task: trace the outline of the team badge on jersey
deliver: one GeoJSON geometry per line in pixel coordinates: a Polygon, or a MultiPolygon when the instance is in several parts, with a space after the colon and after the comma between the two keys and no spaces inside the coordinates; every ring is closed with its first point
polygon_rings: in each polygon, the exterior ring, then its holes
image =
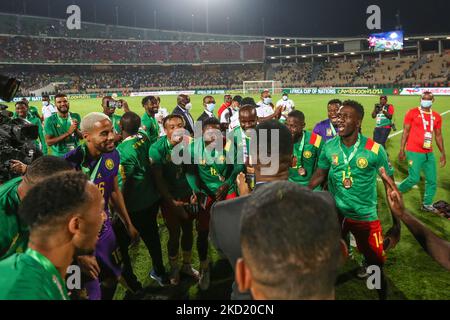
{"type": "Polygon", "coordinates": [[[105,161],[105,165],[108,170],[112,170],[114,168],[114,164],[115,165],[113,160],[112,159],[108,159],[105,161]]]}
{"type": "Polygon", "coordinates": [[[358,168],[363,169],[367,167],[368,165],[368,161],[365,157],[361,157],[357,159],[357,164],[358,168]]]}
{"type": "Polygon", "coordinates": [[[337,154],[333,154],[332,157],[332,164],[334,165],[338,165],[339,163],[339,158],[337,154]]]}
{"type": "Polygon", "coordinates": [[[308,150],[306,150],[305,152],[304,150],[303,156],[304,158],[308,159],[312,157],[312,152],[308,150]]]}

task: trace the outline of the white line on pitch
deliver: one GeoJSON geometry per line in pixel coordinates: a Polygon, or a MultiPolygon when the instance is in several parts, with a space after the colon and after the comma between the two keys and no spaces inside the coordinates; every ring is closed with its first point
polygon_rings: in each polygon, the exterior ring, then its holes
{"type": "MultiPolygon", "coordinates": [[[[401,182],[397,181],[395,181],[395,183],[397,186],[400,185],[401,182]]],[[[384,181],[380,178],[377,178],[378,183],[379,182],[380,182],[384,181]]],[[[418,187],[419,186],[415,185],[411,188],[416,189],[418,189],[418,187]]]]}

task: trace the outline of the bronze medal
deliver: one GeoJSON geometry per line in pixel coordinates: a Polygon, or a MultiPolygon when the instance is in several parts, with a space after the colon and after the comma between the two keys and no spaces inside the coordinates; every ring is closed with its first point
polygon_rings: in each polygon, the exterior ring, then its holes
{"type": "Polygon", "coordinates": [[[350,189],[352,186],[352,180],[349,178],[345,178],[343,181],[343,185],[345,189],[350,189]]]}
{"type": "Polygon", "coordinates": [[[306,176],[307,173],[305,168],[301,167],[299,167],[298,170],[298,174],[301,176],[306,176]]]}

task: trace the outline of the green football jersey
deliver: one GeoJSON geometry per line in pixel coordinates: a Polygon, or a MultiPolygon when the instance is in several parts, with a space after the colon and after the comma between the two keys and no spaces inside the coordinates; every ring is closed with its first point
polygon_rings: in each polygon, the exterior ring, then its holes
{"type": "Polygon", "coordinates": [[[384,167],[389,175],[393,175],[393,170],[388,162],[387,155],[384,149],[381,145],[366,137],[359,135],[358,142],[349,148],[344,145],[341,141],[341,137],[337,136],[325,144],[320,155],[318,167],[325,170],[329,170],[328,178],[329,188],[334,196],[338,210],[344,216],[355,220],[364,221],[373,221],[378,219],[377,212],[377,177],[379,168],[384,167]],[[348,165],[345,163],[347,158],[348,165]]]}
{"type": "Polygon", "coordinates": [[[231,132],[227,134],[227,142],[225,146],[225,152],[228,154],[233,152],[234,166],[237,167],[235,171],[242,172],[245,170],[245,164],[249,162],[250,152],[250,144],[251,138],[245,134],[241,127],[237,125],[231,132]]]}
{"type": "MultiPolygon", "coordinates": [[[[203,139],[195,139],[190,143],[189,150],[191,163],[196,166],[200,183],[199,189],[212,196],[216,193],[219,187],[226,183],[230,186],[228,193],[229,194],[236,192],[236,177],[239,172],[237,168],[232,164],[227,164],[227,154],[225,149],[221,151],[214,149],[210,150],[205,147],[205,143],[203,139]]],[[[188,181],[191,181],[191,187],[193,187],[194,176],[188,172],[188,181]]]]}
{"type": "Polygon", "coordinates": [[[17,214],[20,203],[18,192],[18,187],[22,180],[22,176],[12,179],[0,186],[0,260],[13,254],[16,253],[24,252],[27,247],[29,234],[27,226],[22,222],[17,214]]]}
{"type": "Polygon", "coordinates": [[[155,118],[150,116],[146,113],[142,116],[141,123],[143,128],[149,137],[151,144],[155,143],[158,140],[160,132],[160,128],[158,123],[156,119],[155,118]]]}
{"type": "Polygon", "coordinates": [[[38,108],[34,106],[29,106],[28,110],[31,115],[37,118],[40,118],[38,110],[38,108]]]}
{"type": "Polygon", "coordinates": [[[114,130],[116,134],[121,134],[120,122],[121,116],[119,115],[113,114],[111,115],[113,116],[109,117],[112,123],[113,127],[114,130]]]}
{"type": "Polygon", "coordinates": [[[159,200],[159,195],[156,190],[150,170],[150,163],[148,157],[150,142],[147,136],[143,131],[136,135],[126,138],[118,145],[117,150],[120,155],[120,160],[118,180],[119,186],[122,191],[127,209],[134,212],[148,208],[159,200]]]}
{"type": "MultiPolygon", "coordinates": [[[[81,119],[79,114],[69,112],[69,116],[65,118],[60,117],[58,113],[53,114],[45,120],[44,129],[45,134],[53,137],[57,137],[62,135],[68,131],[71,125],[71,119],[74,119],[78,121],[78,130],[80,127],[81,119]]],[[[51,154],[57,156],[62,156],[68,152],[76,148],[80,143],[79,138],[75,132],[64,140],[54,145],[50,146],[51,154]]]]}
{"type": "Polygon", "coordinates": [[[19,254],[15,254],[4,260],[0,261],[0,300],[69,300],[65,282],[56,268],[47,258],[38,252],[27,248],[25,253],[19,254]]]}
{"type": "Polygon", "coordinates": [[[178,165],[172,162],[172,154],[174,147],[169,141],[165,135],[150,146],[149,155],[151,165],[157,167],[160,171],[161,169],[170,194],[176,199],[184,199],[192,194],[192,190],[187,180],[184,166],[180,164],[178,165]]]}
{"type": "Polygon", "coordinates": [[[295,166],[289,169],[289,181],[297,183],[304,186],[308,185],[311,178],[316,169],[321,149],[323,146],[323,141],[321,136],[314,133],[308,131],[304,131],[302,138],[294,144],[293,150],[294,158],[296,162],[295,166]],[[299,170],[302,174],[304,171],[305,175],[299,175],[299,170]]]}

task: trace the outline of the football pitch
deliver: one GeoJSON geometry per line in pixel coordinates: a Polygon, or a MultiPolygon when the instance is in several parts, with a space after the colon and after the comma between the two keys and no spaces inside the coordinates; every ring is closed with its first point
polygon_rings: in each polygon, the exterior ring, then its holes
{"type": "MultiPolygon", "coordinates": [[[[403,224],[401,239],[397,246],[388,252],[385,270],[389,285],[388,299],[450,299],[450,273],[433,261],[418,244],[407,228],[403,224]]],[[[183,279],[178,287],[159,288],[155,282],[149,278],[148,274],[151,269],[151,259],[142,241],[138,246],[130,250],[135,273],[146,289],[146,299],[229,299],[233,275],[227,263],[220,259],[216,251],[210,245],[211,273],[211,287],[202,293],[191,279],[183,279]]],[[[305,113],[307,130],[311,130],[316,123],[327,117],[326,104],[331,99],[338,98],[342,100],[350,99],[359,101],[365,108],[366,114],[363,123],[363,134],[372,137],[375,120],[370,117],[373,107],[379,100],[378,96],[299,95],[292,95],[288,97],[294,101],[297,109],[305,113]]],[[[394,118],[397,126],[397,132],[392,132],[387,144],[387,149],[394,167],[396,181],[402,181],[407,176],[407,164],[398,162],[397,156],[399,151],[403,118],[408,110],[419,105],[421,97],[389,96],[387,101],[395,106],[394,118]]],[[[356,260],[348,260],[341,269],[336,286],[336,296],[337,300],[358,299],[377,299],[377,292],[367,289],[365,280],[358,279],[355,272],[358,266],[356,260]]],[[[424,180],[419,185],[404,195],[405,203],[410,212],[441,237],[450,242],[450,221],[438,216],[420,211],[424,189],[424,180]]],[[[449,163],[450,161],[450,97],[437,96],[432,108],[443,115],[443,135],[449,163]]],[[[445,168],[438,168],[438,187],[435,201],[442,200],[450,202],[450,162],[445,168]]],[[[70,100],[70,111],[78,113],[82,116],[93,111],[101,111],[101,99],[70,100]]],[[[383,183],[378,181],[378,211],[385,233],[391,225],[391,216],[386,204],[383,183]]],[[[191,112],[195,120],[203,111],[201,96],[192,95],[191,100],[193,107],[191,112]]],[[[159,220],[163,252],[165,263],[168,268],[167,247],[167,231],[162,220],[159,220]]],[[[141,97],[125,97],[132,111],[142,115],[141,97]]],[[[176,105],[176,96],[161,96],[161,106],[171,112],[176,105]]],[[[123,299],[126,290],[120,285],[114,298],[123,299]]],[[[216,103],[215,114],[223,101],[223,95],[215,95],[216,103]]],[[[194,240],[193,259],[194,268],[199,266],[194,240]]],[[[434,142],[434,150],[437,160],[441,156],[434,142]]],[[[275,103],[282,96],[274,95],[272,99],[275,103]]],[[[29,103],[41,109],[40,102],[29,103]]],[[[255,101],[260,100],[255,95],[255,101]]],[[[13,104],[9,103],[11,111],[13,104]]],[[[123,110],[117,110],[118,115],[123,110]]]]}

